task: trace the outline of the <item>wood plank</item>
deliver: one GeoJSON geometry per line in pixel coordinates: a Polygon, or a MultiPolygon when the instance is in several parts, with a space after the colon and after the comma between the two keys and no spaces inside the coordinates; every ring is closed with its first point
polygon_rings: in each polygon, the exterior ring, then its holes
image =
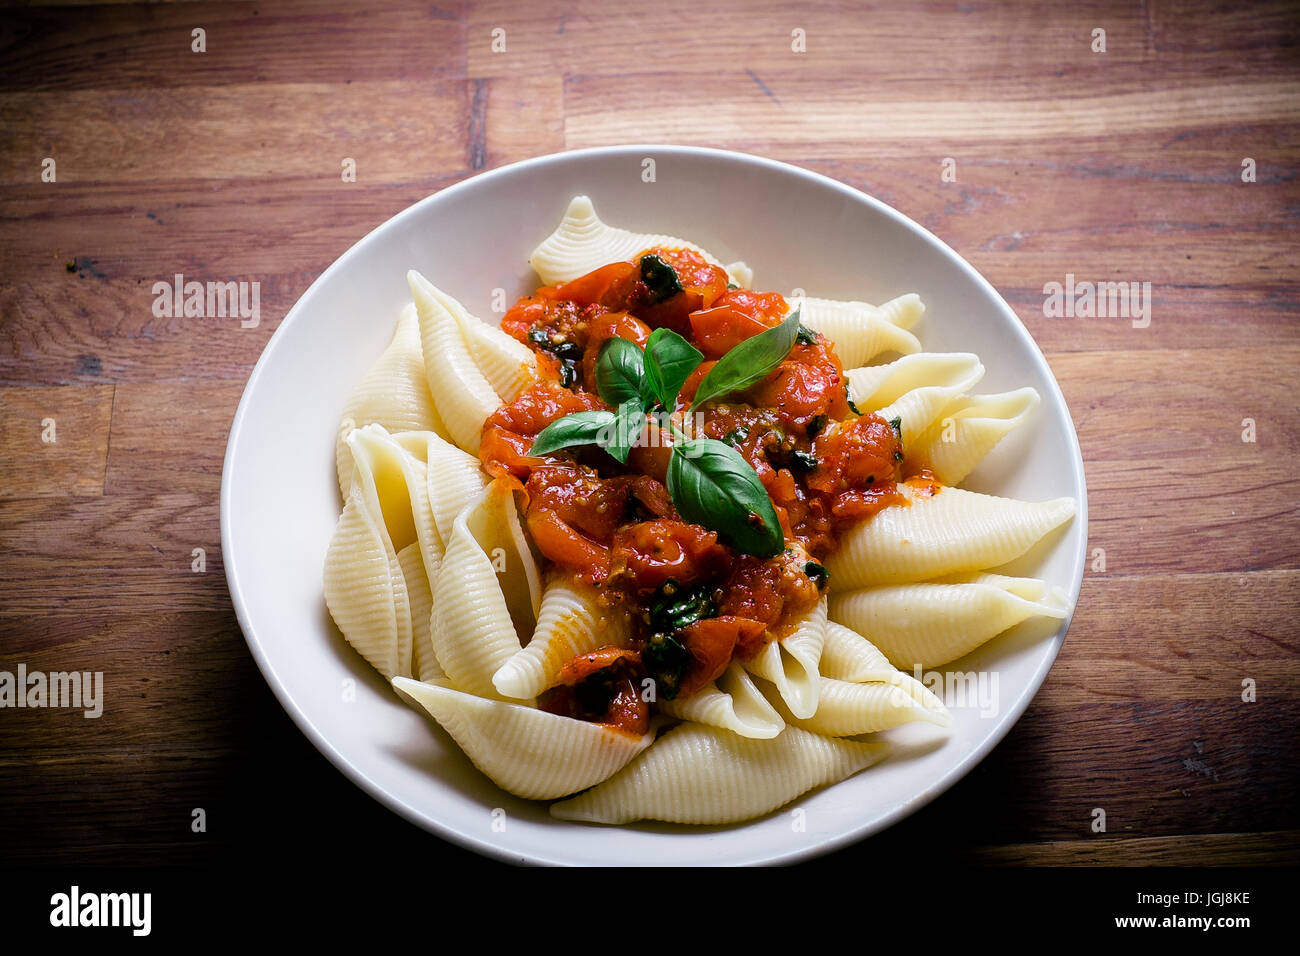
{"type": "Polygon", "coordinates": [[[461,0],[441,0],[436,4],[398,0],[379,8],[335,0],[276,0],[275,4],[209,3],[159,4],[125,0],[119,7],[77,3],[76,15],[57,9],[0,12],[0,90],[72,90],[102,88],[107,85],[161,88],[251,83],[316,82],[341,85],[397,77],[424,81],[464,76],[461,0]],[[193,28],[205,29],[205,53],[193,52],[193,28]],[[328,42],[345,36],[346,42],[328,42]]]}
{"type": "Polygon", "coordinates": [[[1100,837],[1090,841],[1066,841],[998,846],[974,846],[960,853],[961,862],[977,865],[1030,866],[1134,866],[1139,867],[1182,866],[1195,859],[1197,866],[1270,866],[1293,865],[1300,856],[1300,831],[1261,833],[1232,833],[1149,838],[1113,839],[1100,837]]]}
{"type": "MultiPolygon", "coordinates": [[[[103,494],[114,393],[113,385],[78,387],[0,388],[0,484],[0,499],[77,496],[98,496],[103,494]]],[[[85,355],[78,358],[83,367],[94,362],[94,356],[85,355]]]]}
{"type": "Polygon", "coordinates": [[[203,610],[143,609],[137,602],[87,615],[56,610],[38,615],[0,615],[0,627],[6,635],[0,668],[13,674],[21,663],[29,674],[62,672],[97,673],[98,701],[77,707],[13,708],[4,710],[5,733],[0,743],[0,764],[22,762],[35,768],[112,751],[143,753],[224,752],[239,747],[244,734],[254,729],[246,718],[232,714],[229,701],[256,686],[269,692],[249,652],[228,599],[203,610]],[[100,716],[85,716],[88,709],[100,716]]]}
{"type": "Polygon", "coordinates": [[[666,142],[705,146],[723,139],[763,150],[779,145],[804,149],[826,157],[853,157],[862,150],[855,131],[870,130],[872,139],[909,143],[916,150],[970,141],[1012,149],[1046,138],[1060,145],[1122,135],[1164,135],[1250,122],[1254,124],[1294,124],[1300,116],[1300,82],[1284,79],[1234,79],[1211,83],[1201,80],[1168,89],[1154,89],[1136,80],[1130,90],[1117,83],[1091,96],[1072,78],[1038,90],[1034,99],[1014,96],[1019,90],[998,91],[983,85],[976,96],[936,99],[912,95],[904,88],[883,96],[876,87],[849,75],[835,85],[799,78],[766,81],[778,98],[766,95],[744,72],[716,75],[706,84],[680,85],[674,74],[642,73],[610,77],[579,75],[566,80],[566,142],[572,148],[634,142],[666,142]],[[709,108],[720,98],[732,105],[723,115],[709,108]],[[671,110],[654,107],[671,93],[675,106],[671,110]],[[631,110],[628,103],[648,104],[631,110]]]}
{"type": "Polygon", "coordinates": [[[462,81],[367,80],[343,85],[327,82],[226,84],[222,86],[0,93],[0,126],[6,128],[9,145],[0,160],[0,184],[40,184],[43,158],[54,158],[58,181],[42,185],[53,194],[72,184],[299,177],[324,185],[335,184],[337,195],[370,184],[411,181],[414,171],[458,169],[467,166],[466,86],[462,81]],[[342,181],[342,161],[347,157],[356,161],[356,183],[342,181]]]}
{"type": "Polygon", "coordinates": [[[1138,352],[1075,353],[1051,358],[1083,445],[1090,500],[1089,547],[1105,548],[1109,568],[1120,571],[1207,573],[1295,567],[1300,558],[1300,512],[1293,463],[1300,448],[1300,411],[1290,396],[1292,373],[1300,356],[1292,349],[1215,352],[1199,350],[1178,353],[1138,352]],[[1256,442],[1242,441],[1247,418],[1255,420],[1256,442]]]}
{"type": "Polygon", "coordinates": [[[472,86],[472,102],[481,103],[483,139],[481,155],[471,155],[471,169],[491,168],[549,153],[562,152],[565,147],[562,117],[563,105],[563,81],[558,75],[536,77],[505,77],[475,80],[472,86]]]}
{"type": "Polygon", "coordinates": [[[1084,462],[1107,461],[1157,467],[1173,466],[1172,460],[1264,470],[1300,452],[1300,410],[1293,401],[1290,373],[1300,361],[1300,350],[1290,347],[1244,349],[1156,351],[1098,351],[1052,355],[1050,362],[1074,417],[1076,430],[1087,449],[1084,462]],[[1243,441],[1243,417],[1256,420],[1255,442],[1243,441]]]}
{"type": "Polygon", "coordinates": [[[83,613],[112,611],[124,605],[173,610],[222,608],[229,599],[221,560],[218,503],[212,494],[171,493],[138,497],[117,495],[94,498],[0,500],[0,617],[70,609],[83,613]],[[206,551],[206,573],[196,574],[190,569],[195,547],[206,551]]]}
{"type": "MultiPolygon", "coordinates": [[[[917,849],[1101,839],[1167,837],[1185,834],[1290,830],[1295,819],[1289,796],[1300,782],[1286,743],[1300,727],[1300,707],[1293,697],[1259,706],[1232,700],[1128,701],[1056,704],[1048,699],[1046,687],[996,749],[946,794],[866,844],[874,855],[913,854],[917,849]],[[1105,810],[1107,830],[1104,836],[1091,831],[1094,808],[1105,810]]],[[[1123,673],[1098,673],[1098,681],[1123,681],[1123,673]]]]}
{"type": "MultiPolygon", "coordinates": [[[[836,78],[854,75],[890,80],[893,86],[923,70],[944,82],[978,80],[1001,74],[1118,71],[1131,76],[1150,56],[1145,17],[1139,8],[1117,9],[1113,4],[1086,2],[1057,10],[1046,19],[1030,1],[972,6],[880,4],[867,8],[853,3],[816,2],[795,7],[772,0],[702,5],[681,0],[617,8],[597,0],[522,5],[505,0],[472,4],[465,33],[470,76],[496,76],[580,71],[601,75],[625,74],[630,64],[666,73],[702,77],[744,66],[761,75],[780,72],[836,78]],[[1101,22],[1109,30],[1106,56],[1090,53],[1091,29],[1101,22]],[[806,54],[792,51],[793,29],[804,30],[806,54]],[[493,46],[493,29],[505,29],[506,50],[493,46]]],[[[1284,16],[1278,6],[1260,12],[1264,23],[1252,25],[1262,36],[1268,22],[1284,16]]]]}
{"type": "Polygon", "coordinates": [[[1054,708],[1100,701],[1240,700],[1246,678],[1255,682],[1256,703],[1265,706],[1300,699],[1300,637],[1294,624],[1300,614],[1300,571],[1292,569],[1244,574],[1200,574],[1152,575],[1139,565],[1130,576],[1115,573],[1114,563],[1105,574],[1087,573],[1067,639],[1039,695],[1054,708]]]}
{"type": "Polygon", "coordinates": [[[238,380],[202,381],[135,383],[118,386],[113,415],[113,440],[104,481],[105,494],[119,496],[195,492],[215,498],[219,495],[227,436],[244,384],[238,380]],[[185,415],[176,415],[176,409],[185,409],[185,415]]]}

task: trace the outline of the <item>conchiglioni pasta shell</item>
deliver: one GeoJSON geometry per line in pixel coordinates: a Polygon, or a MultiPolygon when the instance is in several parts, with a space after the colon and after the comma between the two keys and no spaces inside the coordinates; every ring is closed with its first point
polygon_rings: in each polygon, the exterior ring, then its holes
{"type": "Polygon", "coordinates": [[[554,568],[547,576],[535,629],[527,645],[510,657],[493,676],[493,684],[502,696],[516,698],[532,698],[555,684],[559,669],[572,658],[607,644],[623,647],[630,631],[625,612],[618,608],[603,608],[598,600],[596,590],[566,571],[554,568]]]}
{"type": "Polygon", "coordinates": [[[480,495],[491,479],[483,470],[478,459],[431,432],[408,432],[395,435],[397,441],[426,463],[427,475],[427,491],[434,524],[445,550],[455,520],[469,503],[480,495]]]}
{"type": "MultiPolygon", "coordinates": [[[[357,462],[365,460],[392,545],[399,552],[415,539],[418,543],[428,587],[432,587],[438,571],[444,549],[442,539],[437,530],[428,493],[427,466],[419,456],[411,453],[404,443],[376,423],[354,430],[348,441],[357,462]]],[[[433,432],[420,432],[435,441],[440,441],[433,432]]],[[[359,463],[354,469],[355,475],[362,467],[359,463]]]]}
{"type": "Polygon", "coordinates": [[[833,739],[788,726],[773,739],[748,738],[719,728],[688,722],[667,731],[646,751],[600,786],[551,807],[552,816],[566,820],[611,824],[650,819],[689,824],[728,824],[767,814],[813,788],[838,782],[882,759],[886,753],[885,744],[833,739]]]}
{"type": "Polygon", "coordinates": [[[576,195],[572,200],[559,226],[531,254],[529,262],[545,284],[550,285],[570,281],[613,262],[629,260],[636,255],[653,247],[694,250],[714,265],[723,266],[732,282],[747,289],[752,279],[752,272],[742,261],[724,266],[719,260],[697,245],[673,236],[639,233],[609,226],[599,219],[590,198],[576,195]]]}
{"type": "Polygon", "coordinates": [[[418,272],[411,270],[407,276],[418,314],[425,371],[434,403],[454,442],[463,449],[477,455],[483,426],[487,419],[501,404],[501,399],[475,360],[458,319],[443,303],[443,294],[418,272]]]}
{"type": "Polygon", "coordinates": [[[827,624],[827,600],[824,596],[809,614],[790,635],[777,641],[770,641],[764,649],[744,665],[750,672],[774,684],[793,713],[801,717],[809,717],[815,712],[818,698],[819,662],[824,644],[827,624]]]}
{"type": "Polygon", "coordinates": [[[733,732],[741,736],[760,739],[771,739],[781,732],[786,724],[739,662],[733,661],[719,678],[686,699],[660,700],[655,704],[660,712],[671,717],[716,726],[733,732]]]}
{"type": "MultiPolygon", "coordinates": [[[[822,677],[852,682],[887,681],[899,672],[889,661],[886,655],[855,630],[832,619],[827,623],[826,638],[819,666],[822,677]]],[[[831,606],[835,604],[832,595],[831,606]]]]}
{"type": "Polygon", "coordinates": [[[431,284],[428,291],[456,321],[473,360],[480,371],[502,401],[511,402],[536,379],[536,359],[533,351],[498,328],[485,322],[473,315],[457,300],[431,284]]]}
{"type": "Polygon", "coordinates": [[[846,372],[855,405],[864,412],[877,412],[902,398],[906,394],[920,388],[939,387],[952,389],[954,395],[969,389],[983,377],[985,370],[977,355],[970,353],[938,353],[924,352],[905,356],[891,363],[877,366],[851,367],[846,372]]]}
{"type": "Polygon", "coordinates": [[[342,496],[346,499],[351,485],[354,464],[345,440],[353,429],[376,423],[391,432],[407,430],[431,430],[445,437],[449,434],[437,411],[429,390],[421,347],[417,312],[413,303],[407,305],[401,312],[392,341],[352,393],[345,407],[336,444],[336,468],[342,496]]]}
{"type": "Polygon", "coordinates": [[[830,339],[843,367],[848,368],[864,365],[883,353],[897,352],[905,355],[920,351],[920,342],[909,330],[920,318],[925,308],[918,295],[911,293],[891,300],[880,307],[858,301],[843,301],[809,297],[796,298],[792,303],[800,307],[800,323],[830,339]]]}
{"type": "Polygon", "coordinates": [[[942,411],[926,432],[906,448],[909,464],[918,468],[928,468],[943,484],[958,485],[1000,441],[1030,415],[1040,402],[1038,394],[1031,386],[996,395],[968,396],[957,399],[942,411]]]}
{"type": "Polygon", "coordinates": [[[438,684],[418,682],[398,677],[392,682],[395,688],[415,700],[452,736],[476,767],[506,791],[528,799],[552,799],[583,790],[610,777],[653,742],[653,735],[633,736],[601,725],[552,714],[517,703],[483,699],[438,684]]]}
{"type": "Polygon", "coordinates": [[[832,595],[831,612],[835,619],[863,634],[887,656],[893,665],[907,670],[940,666],[967,654],[1000,633],[1032,616],[1063,619],[1068,611],[1068,599],[1064,592],[1039,580],[990,574],[957,576],[934,582],[878,587],[832,595]]]}
{"type": "Polygon", "coordinates": [[[400,511],[400,501],[390,503],[388,518],[398,527],[389,529],[380,497],[397,497],[391,488],[381,491],[375,475],[403,474],[400,464],[385,460],[392,451],[370,431],[378,425],[353,432],[347,441],[355,463],[355,479],[327,550],[324,572],[324,595],[329,612],[347,641],[375,668],[387,677],[411,674],[413,630],[407,585],[393,538],[397,536],[402,547],[418,543],[408,501],[405,515],[393,516],[400,511]]]}
{"type": "MultiPolygon", "coordinates": [[[[1053,529],[1069,521],[1077,508],[1073,498],[1060,498],[1038,503],[1024,502],[945,487],[928,498],[906,483],[898,486],[908,503],[888,506],[845,534],[839,549],[826,560],[834,590],[841,592],[874,585],[922,581],[943,575],[1000,566],[1026,552],[1053,529]]],[[[864,634],[875,643],[875,636],[868,631],[864,634]]]]}
{"type": "Polygon", "coordinates": [[[455,688],[480,696],[499,697],[491,678],[522,646],[520,634],[530,634],[535,624],[537,593],[540,589],[531,553],[516,551],[514,542],[522,538],[512,491],[505,479],[497,479],[457,517],[433,592],[432,643],[437,659],[455,688]]]}
{"type": "Polygon", "coordinates": [[[919,682],[907,675],[899,674],[900,679],[890,682],[857,683],[822,678],[818,705],[815,715],[806,719],[794,718],[772,685],[762,688],[773,705],[787,722],[806,731],[833,737],[851,736],[878,732],[921,720],[944,727],[951,726],[951,717],[941,701],[919,682]]]}

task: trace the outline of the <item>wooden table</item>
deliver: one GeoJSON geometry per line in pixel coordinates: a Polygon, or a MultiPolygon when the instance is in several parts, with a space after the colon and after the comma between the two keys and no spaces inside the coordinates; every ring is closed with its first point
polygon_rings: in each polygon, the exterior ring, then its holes
{"type": "Polygon", "coordinates": [[[1300,19],[1293,4],[948,3],[528,2],[403,4],[383,11],[337,2],[151,4],[10,10],[0,13],[0,196],[0,423],[0,670],[103,670],[109,701],[100,720],[65,710],[0,710],[0,861],[207,863],[242,861],[259,848],[321,856],[403,844],[440,861],[479,861],[404,822],[358,790],[322,758],[278,706],[250,657],[232,610],[221,563],[217,499],[227,431],[249,372],[285,312],[324,268],[367,231],[420,198],[486,168],[569,148],[637,141],[725,146],[795,163],[864,189],[932,230],[992,281],[1025,321],[1062,384],[1085,452],[1094,555],[1067,644],[1029,712],[994,753],[950,792],[900,825],[837,856],[843,862],[928,848],[952,860],[991,863],[1276,863],[1300,858],[1296,745],[1300,711],[1300,566],[1297,230],[1300,226],[1300,19]],[[153,316],[151,284],[174,275],[261,283],[261,323],[153,316]],[[1081,279],[1151,282],[1151,320],[1045,317],[1044,284],[1081,279]],[[343,159],[356,160],[356,183],[341,181],[343,159]],[[1092,832],[1093,808],[1106,810],[1106,832],[1092,832]],[[194,808],[205,809],[207,832],[192,830],[194,808]]]}

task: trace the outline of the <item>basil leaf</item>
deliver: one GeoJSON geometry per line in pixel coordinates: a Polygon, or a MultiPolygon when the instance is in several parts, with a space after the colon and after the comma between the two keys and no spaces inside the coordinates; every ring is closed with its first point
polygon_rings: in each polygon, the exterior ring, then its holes
{"type": "Polygon", "coordinates": [[[684,290],[676,271],[658,255],[651,254],[642,256],[640,262],[640,273],[642,281],[650,292],[652,305],[661,302],[684,290]]]}
{"type": "Polygon", "coordinates": [[[598,438],[608,434],[608,429],[616,423],[616,417],[613,412],[599,410],[573,413],[551,423],[536,436],[529,452],[530,456],[538,456],[569,447],[598,443],[598,438]]]}
{"type": "Polygon", "coordinates": [[[674,446],[667,473],[668,490],[679,512],[685,520],[717,531],[725,541],[743,552],[762,557],[770,557],[780,553],[784,546],[784,537],[773,504],[755,471],[739,453],[721,441],[705,438],[690,440],[674,446]]]}
{"type": "Polygon", "coordinates": [[[671,412],[675,407],[677,395],[685,381],[704,359],[703,354],[678,333],[666,328],[659,328],[652,332],[646,345],[644,366],[646,379],[652,396],[671,412]]]}
{"type": "Polygon", "coordinates": [[[817,338],[817,333],[813,330],[806,327],[807,326],[800,325],[797,332],[796,340],[799,344],[806,345],[812,345],[816,344],[817,338]]]}
{"type": "Polygon", "coordinates": [[[728,351],[717,363],[701,383],[696,393],[692,408],[729,393],[742,390],[764,378],[784,360],[794,344],[800,326],[799,317],[801,311],[797,308],[779,325],[743,341],[728,351]]]}
{"type": "Polygon", "coordinates": [[[645,373],[643,352],[633,342],[619,337],[611,337],[600,348],[595,373],[597,390],[602,400],[612,407],[617,407],[627,400],[640,399],[643,393],[645,373]]]}
{"type": "Polygon", "coordinates": [[[610,455],[621,463],[626,463],[631,449],[636,444],[645,425],[645,413],[640,397],[621,403],[616,410],[613,434],[600,443],[610,455]]]}

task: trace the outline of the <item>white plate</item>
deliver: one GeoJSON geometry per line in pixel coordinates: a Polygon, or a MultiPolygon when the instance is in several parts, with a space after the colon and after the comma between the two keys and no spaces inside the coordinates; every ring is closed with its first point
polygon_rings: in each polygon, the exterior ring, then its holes
{"type": "Polygon", "coordinates": [[[351,779],[408,820],[469,848],[510,861],[600,864],[732,864],[787,861],[821,853],[878,831],[926,804],[962,777],[1003,738],[1036,693],[1063,642],[1069,620],[1050,632],[1007,634],[945,670],[978,672],[998,682],[997,712],[984,717],[978,707],[953,707],[954,726],[948,738],[913,726],[884,735],[899,743],[888,761],[756,821],[730,827],[590,826],[552,820],[544,804],[513,799],[480,774],[443,731],[398,700],[385,681],[345,644],[329,617],[322,598],[322,561],[341,506],[333,467],[336,430],[346,398],[390,339],[399,310],[409,299],[405,271],[415,267],[482,317],[492,316],[493,290],[503,289],[509,302],[536,286],[526,260],[531,249],[554,228],[573,194],[590,195],[608,224],[694,240],[725,262],[743,258],[754,270],[755,288],[879,302],[908,291],[919,292],[928,310],[915,330],[926,349],[976,351],[987,368],[981,393],[1033,385],[1044,399],[1033,420],[1005,440],[964,486],[1032,501],[1068,495],[1080,503],[1075,521],[1017,565],[1078,596],[1086,550],[1086,491],[1080,450],[1063,397],[1041,353],[1013,311],[975,270],[929,232],[875,199],[815,173],[744,154],[688,147],[628,146],[554,154],[481,174],[415,204],[364,237],[315,281],[277,328],[249,380],[229,435],[221,495],[222,548],[232,600],[253,655],[280,702],[312,742],[351,779]],[[655,183],[641,179],[646,158],[655,160],[655,183]]]}

